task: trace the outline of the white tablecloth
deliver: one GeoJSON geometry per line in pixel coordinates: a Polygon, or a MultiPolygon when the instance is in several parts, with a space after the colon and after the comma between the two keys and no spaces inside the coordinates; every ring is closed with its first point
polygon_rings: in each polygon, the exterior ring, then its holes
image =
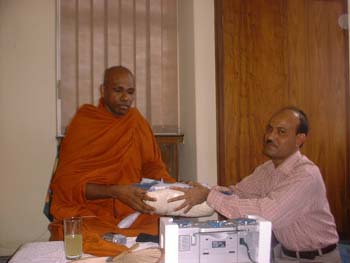
{"type": "MultiPolygon", "coordinates": [[[[62,263],[71,262],[68,260],[66,260],[64,250],[64,245],[63,241],[52,241],[48,242],[39,242],[27,243],[21,246],[8,263],[62,263]]],[[[160,246],[156,243],[148,242],[140,243],[139,242],[139,246],[136,250],[145,248],[150,247],[156,247],[160,246]]],[[[126,246],[131,247],[135,242],[136,237],[128,237],[126,246]]],[[[83,254],[82,258],[94,257],[88,254],[87,254],[83,254]]]]}
{"type": "Polygon", "coordinates": [[[31,263],[59,263],[68,262],[65,258],[64,247],[63,241],[54,241],[50,242],[39,242],[29,243],[22,245],[8,263],[22,263],[26,262],[31,263]]]}

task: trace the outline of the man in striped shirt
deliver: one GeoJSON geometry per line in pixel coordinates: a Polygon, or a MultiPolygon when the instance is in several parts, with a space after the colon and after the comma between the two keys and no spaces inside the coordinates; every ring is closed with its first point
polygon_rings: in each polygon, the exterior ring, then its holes
{"type": "Polygon", "coordinates": [[[195,205],[205,201],[218,212],[228,218],[243,217],[247,215],[258,215],[272,222],[273,233],[279,243],[275,248],[275,262],[341,262],[337,247],[338,237],[334,218],[330,211],[329,205],[326,195],[326,189],[319,168],[305,156],[301,154],[299,150],[305,142],[308,131],[308,122],[306,114],[296,107],[286,107],[274,114],[267,125],[264,138],[263,152],[270,160],[257,167],[253,173],[234,186],[225,187],[221,186],[215,186],[210,190],[197,183],[190,183],[194,187],[190,189],[178,189],[185,194],[167,201],[185,200],[178,209],[184,208],[188,211],[195,205]]]}

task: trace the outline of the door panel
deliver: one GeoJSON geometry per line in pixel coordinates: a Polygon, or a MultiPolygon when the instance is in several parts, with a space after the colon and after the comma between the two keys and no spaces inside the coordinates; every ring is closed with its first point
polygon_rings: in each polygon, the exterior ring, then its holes
{"type": "Polygon", "coordinates": [[[317,0],[217,0],[215,4],[216,14],[216,22],[218,94],[219,174],[218,183],[224,185],[234,184],[238,182],[266,159],[262,154],[262,140],[264,128],[271,114],[283,106],[294,105],[303,109],[308,115],[311,129],[306,143],[301,150],[319,166],[326,184],[329,201],[340,233],[349,237],[349,112],[348,51],[348,32],[338,26],[338,17],[347,11],[346,0],[321,1],[317,0]]]}

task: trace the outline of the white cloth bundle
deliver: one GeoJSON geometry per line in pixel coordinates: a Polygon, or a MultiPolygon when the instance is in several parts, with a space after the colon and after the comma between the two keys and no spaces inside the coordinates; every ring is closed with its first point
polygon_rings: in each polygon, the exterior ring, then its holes
{"type": "Polygon", "coordinates": [[[200,217],[209,216],[214,213],[214,209],[208,206],[206,201],[193,207],[185,214],[184,212],[185,208],[177,211],[173,211],[182,204],[184,200],[175,201],[168,204],[168,199],[179,196],[184,194],[183,192],[172,189],[169,187],[178,187],[189,188],[190,186],[186,184],[178,183],[168,184],[161,182],[154,185],[148,189],[147,195],[157,199],[157,201],[144,201],[149,205],[155,208],[155,213],[161,215],[171,216],[194,217],[200,217]]]}

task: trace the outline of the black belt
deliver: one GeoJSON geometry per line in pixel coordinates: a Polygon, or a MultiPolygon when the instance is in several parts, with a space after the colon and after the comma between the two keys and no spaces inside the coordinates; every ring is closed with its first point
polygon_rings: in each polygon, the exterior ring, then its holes
{"type": "Polygon", "coordinates": [[[333,245],[330,245],[321,249],[320,250],[323,253],[321,254],[319,251],[319,250],[307,251],[293,251],[289,250],[282,246],[283,253],[287,256],[296,258],[313,259],[317,256],[321,256],[321,255],[326,254],[334,250],[337,246],[336,244],[331,244],[333,245]],[[299,253],[299,258],[298,256],[299,253]]]}

